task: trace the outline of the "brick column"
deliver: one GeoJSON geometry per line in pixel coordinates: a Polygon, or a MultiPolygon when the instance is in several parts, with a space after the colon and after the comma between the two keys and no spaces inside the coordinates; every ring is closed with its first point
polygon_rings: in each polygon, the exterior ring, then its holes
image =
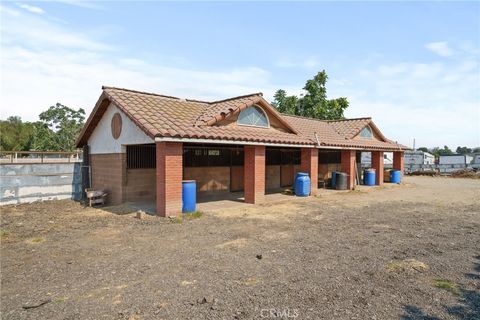
{"type": "Polygon", "coordinates": [[[181,213],[182,205],[182,187],[183,165],[183,144],[174,142],[156,142],[156,207],[157,215],[165,217],[165,216],[178,215],[181,213]]]}
{"type": "Polygon", "coordinates": [[[399,151],[397,152],[393,152],[393,169],[396,170],[400,170],[401,172],[402,177],[404,173],[404,153],[403,151],[399,151]]]}
{"type": "Polygon", "coordinates": [[[376,185],[383,185],[384,175],[384,153],[379,151],[372,151],[371,153],[371,157],[372,169],[373,167],[376,171],[375,176],[376,181],[376,185]]]}
{"type": "Polygon", "coordinates": [[[311,186],[310,195],[316,195],[318,188],[318,149],[314,148],[301,148],[301,171],[309,174],[311,181],[311,186]]]}
{"type": "Polygon", "coordinates": [[[342,150],[341,153],[341,170],[348,175],[347,178],[347,185],[348,189],[353,189],[355,184],[355,179],[356,175],[355,168],[356,155],[356,151],[352,150],[342,150]]]}
{"type": "Polygon", "coordinates": [[[254,204],[262,202],[264,200],[265,192],[265,146],[244,146],[244,194],[245,202],[254,204]]]}

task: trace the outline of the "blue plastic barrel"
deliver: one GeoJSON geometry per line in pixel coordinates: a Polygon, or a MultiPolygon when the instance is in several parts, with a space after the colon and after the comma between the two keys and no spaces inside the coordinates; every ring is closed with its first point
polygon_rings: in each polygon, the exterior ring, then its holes
{"type": "Polygon", "coordinates": [[[336,185],[336,171],[333,171],[331,175],[331,188],[334,189],[335,189],[336,185]]]}
{"type": "Polygon", "coordinates": [[[182,181],[182,212],[185,213],[192,212],[196,211],[196,181],[194,180],[186,180],[182,181]]]}
{"type": "Polygon", "coordinates": [[[401,171],[399,170],[391,170],[390,173],[390,181],[391,183],[395,183],[400,184],[401,180],[401,171]]]}
{"type": "Polygon", "coordinates": [[[374,186],[375,184],[375,170],[373,169],[368,169],[364,170],[364,185],[369,186],[374,186]]]}
{"type": "Polygon", "coordinates": [[[308,173],[300,172],[298,172],[296,176],[295,183],[295,195],[300,196],[304,197],[309,196],[311,183],[308,173]]]}

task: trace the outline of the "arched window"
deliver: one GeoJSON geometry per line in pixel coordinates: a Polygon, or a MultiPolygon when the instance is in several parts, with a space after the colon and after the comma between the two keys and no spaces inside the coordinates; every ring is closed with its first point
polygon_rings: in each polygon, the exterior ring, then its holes
{"type": "Polygon", "coordinates": [[[371,128],[367,126],[368,127],[363,128],[360,133],[360,137],[367,138],[372,138],[373,136],[371,128]]]}
{"type": "Polygon", "coordinates": [[[263,127],[268,128],[269,126],[269,122],[264,110],[257,106],[253,106],[247,108],[240,112],[237,122],[240,125],[254,126],[259,127],[263,127]]]}

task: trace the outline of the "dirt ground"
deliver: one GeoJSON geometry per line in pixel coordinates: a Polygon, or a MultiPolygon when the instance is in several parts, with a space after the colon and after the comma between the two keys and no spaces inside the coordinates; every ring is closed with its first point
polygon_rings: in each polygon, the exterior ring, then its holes
{"type": "Polygon", "coordinates": [[[358,191],[324,194],[304,199],[293,198],[289,201],[208,212],[199,218],[179,220],[151,217],[139,220],[124,207],[92,209],[70,201],[56,201],[1,208],[1,319],[305,319],[480,319],[480,180],[431,177],[405,177],[405,184],[362,189],[358,191]]]}

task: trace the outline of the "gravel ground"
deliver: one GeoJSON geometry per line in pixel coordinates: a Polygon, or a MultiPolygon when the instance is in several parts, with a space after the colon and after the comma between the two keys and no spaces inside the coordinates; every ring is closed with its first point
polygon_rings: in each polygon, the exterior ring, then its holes
{"type": "Polygon", "coordinates": [[[421,177],[407,177],[404,184],[343,193],[333,193],[312,198],[209,212],[198,218],[183,221],[151,217],[139,220],[125,207],[90,209],[70,201],[58,201],[3,207],[1,221],[1,319],[325,319],[480,319],[480,180],[421,177]]]}

